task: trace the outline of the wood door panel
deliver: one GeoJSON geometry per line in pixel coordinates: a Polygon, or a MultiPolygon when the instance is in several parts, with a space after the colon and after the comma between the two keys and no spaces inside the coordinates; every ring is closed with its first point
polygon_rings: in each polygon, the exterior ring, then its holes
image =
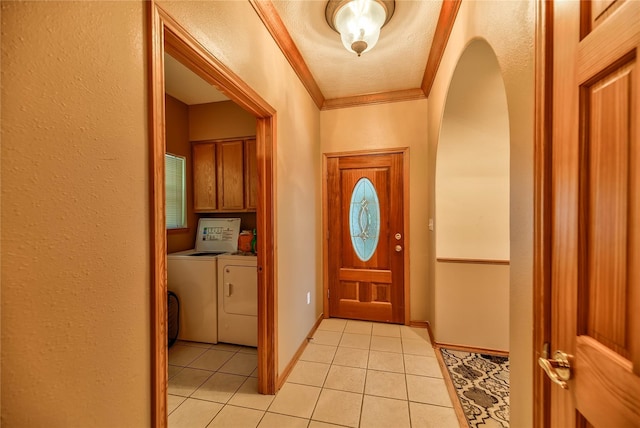
{"type": "Polygon", "coordinates": [[[245,208],[251,210],[257,209],[257,194],[258,184],[257,161],[257,148],[255,139],[245,141],[245,163],[244,167],[245,193],[245,208]]]}
{"type": "Polygon", "coordinates": [[[396,231],[404,232],[402,161],[402,154],[385,154],[381,155],[360,155],[328,158],[326,166],[327,176],[328,254],[329,316],[396,323],[404,323],[404,252],[395,252],[395,245],[402,245],[404,240],[392,238],[396,231]],[[358,215],[352,239],[350,214],[353,190],[363,177],[368,179],[374,187],[379,206],[378,224],[380,231],[377,243],[367,260],[365,255],[358,256],[352,240],[363,239],[363,242],[373,237],[361,222],[375,224],[374,216],[365,210],[366,217],[361,217],[364,207],[372,208],[372,195],[354,203],[353,208],[358,215]]]}
{"type": "Polygon", "coordinates": [[[218,196],[218,206],[220,210],[244,210],[244,157],[243,153],[244,141],[217,142],[217,144],[219,193],[218,196]]]}
{"type": "Polygon", "coordinates": [[[340,308],[340,313],[342,318],[354,319],[372,321],[380,321],[382,322],[387,321],[392,317],[393,309],[391,303],[367,302],[353,300],[351,301],[342,301],[340,308]]]}
{"type": "Polygon", "coordinates": [[[217,194],[216,189],[215,144],[211,143],[203,143],[192,145],[193,180],[194,186],[194,211],[200,211],[215,210],[217,206],[216,202],[217,194]]]}
{"type": "Polygon", "coordinates": [[[390,288],[391,283],[376,283],[372,282],[370,287],[371,291],[371,302],[376,303],[391,303],[392,299],[391,294],[391,286],[390,288]]]}
{"type": "Polygon", "coordinates": [[[626,428],[637,427],[640,420],[640,378],[632,374],[632,367],[631,362],[589,337],[583,336],[577,338],[577,348],[575,358],[575,365],[576,381],[575,390],[576,406],[592,425],[596,427],[607,427],[626,428]],[[605,393],[593,393],[599,391],[605,393]]]}
{"type": "Polygon", "coordinates": [[[617,9],[623,5],[626,0],[590,0],[588,1],[584,1],[580,11],[580,20],[581,24],[580,29],[581,39],[588,35],[600,25],[608,20],[608,19],[617,9]]]}
{"type": "Polygon", "coordinates": [[[559,349],[569,353],[573,373],[566,389],[551,385],[550,421],[552,426],[607,427],[640,426],[640,310],[640,261],[639,160],[640,98],[636,57],[640,44],[640,2],[618,1],[553,2],[554,29],[553,122],[551,166],[551,270],[551,351],[559,349]]]}
{"type": "Polygon", "coordinates": [[[581,9],[582,33],[583,37],[590,33],[590,32],[601,24],[621,6],[625,0],[591,0],[585,2],[581,9]]]}
{"type": "Polygon", "coordinates": [[[388,283],[392,283],[392,272],[389,270],[365,269],[360,269],[340,268],[339,280],[344,281],[349,281],[358,280],[374,282],[388,283]]]}
{"type": "Polygon", "coordinates": [[[633,62],[615,70],[589,87],[583,88],[582,112],[586,121],[586,131],[583,159],[587,160],[583,172],[583,181],[587,187],[583,196],[586,205],[582,210],[586,216],[586,236],[585,241],[586,259],[581,262],[587,268],[586,278],[581,283],[581,291],[587,299],[580,307],[580,319],[586,321],[586,327],[582,326],[581,331],[596,339],[626,358],[630,355],[628,347],[628,309],[627,240],[629,173],[629,152],[631,88],[631,78],[634,67],[633,62]]]}
{"type": "MultiPolygon", "coordinates": [[[[609,15],[597,28],[592,30],[577,46],[577,75],[578,83],[583,83],[593,78],[606,69],[606,65],[614,64],[626,55],[636,56],[637,47],[640,42],[640,33],[637,28],[637,24],[640,20],[640,8],[634,5],[635,1],[617,1],[620,5],[616,13],[609,15]],[[615,34],[616,42],[611,44],[611,34],[615,34]]],[[[588,2],[580,2],[580,6],[587,7],[588,2]]]]}
{"type": "Polygon", "coordinates": [[[352,300],[350,301],[360,302],[360,289],[359,282],[355,281],[341,280],[340,283],[340,294],[338,297],[342,302],[352,300]]]}

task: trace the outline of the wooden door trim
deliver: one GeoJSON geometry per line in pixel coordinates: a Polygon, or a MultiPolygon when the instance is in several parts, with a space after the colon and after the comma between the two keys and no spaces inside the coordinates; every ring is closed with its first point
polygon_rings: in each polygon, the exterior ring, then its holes
{"type": "Polygon", "coordinates": [[[538,0],[536,4],[535,65],[534,144],[534,271],[533,286],[534,290],[533,303],[534,320],[533,345],[534,352],[533,357],[533,421],[535,427],[543,428],[550,425],[550,385],[544,372],[538,368],[537,359],[541,357],[544,344],[550,342],[551,332],[551,192],[551,169],[553,69],[553,2],[538,0]]]}
{"type": "Polygon", "coordinates": [[[327,184],[328,180],[327,165],[328,159],[333,158],[360,156],[368,156],[384,154],[402,154],[403,192],[403,207],[404,261],[403,267],[404,281],[404,325],[410,325],[410,286],[409,265],[410,255],[409,212],[409,147],[399,148],[335,152],[331,153],[323,153],[323,157],[322,166],[323,170],[322,191],[322,201],[323,253],[323,308],[324,318],[329,318],[329,301],[328,297],[329,283],[329,278],[328,255],[329,251],[328,238],[329,225],[328,218],[328,193],[327,184]]]}
{"type": "Polygon", "coordinates": [[[262,236],[258,243],[258,390],[264,394],[276,393],[277,367],[277,322],[275,314],[277,303],[277,291],[275,287],[276,268],[275,233],[275,189],[276,111],[252,89],[228,68],[214,57],[174,19],[153,0],[148,5],[150,92],[150,205],[151,282],[150,286],[151,346],[151,420],[153,427],[167,427],[167,351],[166,294],[167,290],[166,267],[165,187],[164,183],[165,121],[164,96],[164,56],[165,50],[204,79],[218,88],[232,100],[257,118],[256,137],[257,145],[258,193],[257,224],[262,236]]]}

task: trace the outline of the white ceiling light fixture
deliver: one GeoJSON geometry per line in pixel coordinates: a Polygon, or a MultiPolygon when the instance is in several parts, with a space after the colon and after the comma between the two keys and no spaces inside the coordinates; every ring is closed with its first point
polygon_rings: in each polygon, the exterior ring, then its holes
{"type": "Polygon", "coordinates": [[[389,21],[395,10],[395,0],[329,0],[325,12],[326,19],[330,27],[341,35],[342,43],[348,51],[356,53],[358,56],[372,49],[377,43],[380,33],[380,29],[389,21]]]}

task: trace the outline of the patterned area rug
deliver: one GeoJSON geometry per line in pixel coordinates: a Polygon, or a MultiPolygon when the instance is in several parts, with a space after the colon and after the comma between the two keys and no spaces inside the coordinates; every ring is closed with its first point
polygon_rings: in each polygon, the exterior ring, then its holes
{"type": "Polygon", "coordinates": [[[509,361],[507,357],[461,351],[441,348],[440,350],[470,428],[509,427],[509,361]]]}

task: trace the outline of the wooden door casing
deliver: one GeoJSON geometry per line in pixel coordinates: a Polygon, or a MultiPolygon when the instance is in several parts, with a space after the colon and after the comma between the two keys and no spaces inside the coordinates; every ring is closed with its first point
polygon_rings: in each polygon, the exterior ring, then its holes
{"type": "Polygon", "coordinates": [[[328,316],[335,317],[398,323],[405,323],[404,264],[405,253],[403,201],[403,155],[399,153],[359,155],[328,158],[326,163],[327,183],[328,247],[328,316]],[[354,187],[363,178],[367,178],[375,187],[380,207],[380,234],[376,249],[369,259],[364,261],[359,258],[353,248],[350,230],[349,208],[354,187]],[[395,250],[398,245],[401,251],[395,250]]]}
{"type": "Polygon", "coordinates": [[[553,49],[553,122],[551,162],[551,347],[571,354],[572,376],[567,390],[551,386],[550,425],[555,426],[640,427],[640,277],[640,133],[638,51],[640,44],[640,2],[603,0],[576,2],[554,2],[553,49]]]}

